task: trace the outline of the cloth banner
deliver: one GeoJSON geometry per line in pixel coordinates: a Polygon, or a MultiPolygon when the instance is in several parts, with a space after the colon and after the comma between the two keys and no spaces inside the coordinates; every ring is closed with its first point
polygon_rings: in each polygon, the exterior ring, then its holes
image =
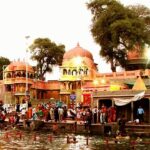
{"type": "Polygon", "coordinates": [[[131,102],[133,102],[139,100],[144,97],[145,91],[142,92],[137,94],[133,97],[131,98],[113,98],[114,102],[115,100],[115,105],[119,106],[123,106],[130,103],[131,102]]]}
{"type": "Polygon", "coordinates": [[[91,94],[83,94],[83,105],[85,105],[90,106],[91,104],[91,94]]]}

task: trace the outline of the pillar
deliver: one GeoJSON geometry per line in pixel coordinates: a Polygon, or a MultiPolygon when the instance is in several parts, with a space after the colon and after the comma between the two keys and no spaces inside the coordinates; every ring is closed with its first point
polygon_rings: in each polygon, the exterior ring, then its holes
{"type": "Polygon", "coordinates": [[[68,86],[69,82],[66,82],[66,90],[69,90],[69,84],[68,86]]]}
{"type": "Polygon", "coordinates": [[[114,107],[114,100],[112,100],[112,107],[114,107]]]}
{"type": "MultiPolygon", "coordinates": [[[[100,100],[96,99],[97,103],[97,108],[99,111],[99,101],[100,100]]],[[[97,123],[99,120],[99,115],[97,113],[97,123]]]]}
{"type": "MultiPolygon", "coordinates": [[[[149,100],[149,117],[150,115],[150,98],[149,100]]],[[[149,118],[149,124],[150,122],[150,116],[149,118]]]]}
{"type": "Polygon", "coordinates": [[[134,106],[132,101],[131,103],[131,120],[132,122],[134,118],[133,117],[133,112],[134,106]]]}
{"type": "Polygon", "coordinates": [[[68,107],[70,103],[69,102],[69,98],[66,94],[67,103],[67,107],[68,107]]]}

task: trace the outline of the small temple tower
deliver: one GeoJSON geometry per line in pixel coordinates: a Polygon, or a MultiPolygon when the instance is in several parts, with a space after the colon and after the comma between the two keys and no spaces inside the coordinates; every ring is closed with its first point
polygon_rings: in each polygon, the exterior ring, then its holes
{"type": "Polygon", "coordinates": [[[150,64],[149,60],[148,56],[149,58],[148,54],[150,53],[150,49],[147,48],[147,47],[142,51],[141,51],[139,46],[135,46],[137,47],[133,50],[128,52],[127,59],[128,60],[126,66],[125,70],[130,71],[134,70],[138,70],[142,69],[140,70],[150,69],[150,64]]]}
{"type": "Polygon", "coordinates": [[[3,95],[4,97],[3,96],[4,103],[6,103],[13,104],[17,102],[22,103],[23,100],[28,97],[29,99],[30,97],[31,91],[31,87],[33,83],[34,75],[34,71],[32,67],[28,64],[27,64],[23,61],[22,61],[18,60],[20,61],[15,61],[9,64],[5,69],[3,73],[3,81],[4,91],[5,91],[3,95]]]}

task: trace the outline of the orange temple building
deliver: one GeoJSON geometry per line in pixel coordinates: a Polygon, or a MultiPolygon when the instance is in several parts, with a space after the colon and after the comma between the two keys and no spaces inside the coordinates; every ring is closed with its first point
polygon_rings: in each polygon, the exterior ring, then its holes
{"type": "Polygon", "coordinates": [[[136,117],[136,111],[139,105],[143,107],[145,111],[145,121],[150,123],[150,89],[150,83],[149,79],[150,75],[150,70],[148,65],[145,70],[147,59],[142,57],[136,52],[132,52],[128,53],[128,62],[127,67],[124,71],[120,72],[106,73],[100,73],[97,68],[97,64],[94,62],[93,55],[88,50],[84,49],[78,45],[65,53],[63,59],[62,65],[60,67],[60,75],[59,80],[42,81],[35,78],[35,72],[33,67],[26,63],[21,61],[14,61],[4,69],[3,74],[3,80],[0,81],[0,97],[4,103],[14,104],[17,102],[21,103],[25,100],[31,100],[35,103],[41,102],[45,100],[49,101],[53,100],[53,102],[60,101],[64,103],[69,107],[76,106],[80,105],[88,107],[96,107],[100,108],[103,104],[107,107],[115,107],[118,112],[123,112],[127,116],[128,120],[134,120],[136,117]]]}

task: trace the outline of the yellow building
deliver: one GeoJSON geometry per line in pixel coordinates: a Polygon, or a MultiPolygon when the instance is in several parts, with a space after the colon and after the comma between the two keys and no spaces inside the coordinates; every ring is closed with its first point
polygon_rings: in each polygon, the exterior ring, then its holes
{"type": "Polygon", "coordinates": [[[85,93],[84,89],[85,87],[85,83],[89,82],[93,82],[97,72],[97,64],[94,63],[93,57],[91,53],[87,50],[83,49],[78,43],[77,46],[74,48],[68,51],[64,54],[62,65],[60,68],[61,73],[60,80],[60,94],[61,100],[68,104],[78,104],[85,101],[84,100],[83,96],[85,93]]]}

